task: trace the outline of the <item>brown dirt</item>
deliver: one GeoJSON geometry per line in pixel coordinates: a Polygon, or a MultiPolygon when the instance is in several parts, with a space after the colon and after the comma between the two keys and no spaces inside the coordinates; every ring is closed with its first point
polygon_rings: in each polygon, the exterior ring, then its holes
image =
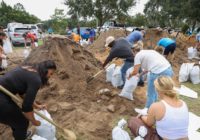
{"type": "MultiPolygon", "coordinates": [[[[67,128],[75,132],[79,140],[107,140],[111,139],[111,131],[113,127],[113,123],[122,117],[134,115],[133,109],[135,106],[140,107],[144,103],[143,99],[138,98],[138,101],[129,101],[116,96],[120,91],[120,90],[114,88],[109,84],[105,82],[105,74],[103,74],[96,79],[95,79],[88,84],[86,83],[86,79],[100,70],[99,60],[98,62],[92,54],[83,48],[77,46],[70,41],[63,37],[50,37],[47,41],[44,46],[36,49],[32,51],[30,55],[25,61],[25,63],[35,63],[40,62],[44,60],[50,59],[55,60],[58,68],[56,73],[50,81],[50,85],[40,90],[37,96],[37,100],[48,104],[49,110],[55,122],[59,123],[63,128],[67,128]],[[101,95],[98,93],[100,89],[105,89],[103,88],[107,88],[111,90],[112,95],[101,95]],[[110,105],[114,105],[115,111],[111,112],[106,108],[110,105]]],[[[1,129],[0,134],[0,139],[11,139],[11,133],[6,129],[1,129]]]]}

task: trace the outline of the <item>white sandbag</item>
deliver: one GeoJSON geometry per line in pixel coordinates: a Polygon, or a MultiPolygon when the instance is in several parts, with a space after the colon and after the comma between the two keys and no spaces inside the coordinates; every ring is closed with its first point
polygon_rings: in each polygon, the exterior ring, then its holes
{"type": "Polygon", "coordinates": [[[192,70],[194,63],[183,63],[181,66],[179,73],[179,82],[184,82],[188,81],[190,72],[192,70]]]}
{"type": "Polygon", "coordinates": [[[199,84],[200,82],[200,66],[199,65],[195,65],[197,66],[194,66],[190,72],[190,79],[193,84],[199,84]]]}
{"type": "Polygon", "coordinates": [[[139,79],[137,76],[135,76],[131,77],[131,78],[126,80],[125,84],[120,94],[118,95],[125,98],[126,98],[130,100],[133,100],[133,93],[137,86],[139,79]]]}
{"type": "MultiPolygon", "coordinates": [[[[41,123],[41,125],[37,127],[36,128],[36,135],[40,136],[41,137],[46,138],[48,140],[56,140],[56,131],[55,126],[54,126],[48,122],[37,115],[35,113],[35,117],[37,121],[38,119],[41,123]]],[[[48,118],[52,120],[52,119],[49,113],[45,110],[40,110],[39,112],[46,116],[48,118]]]]}
{"type": "Polygon", "coordinates": [[[106,82],[111,82],[112,80],[112,76],[114,72],[116,64],[115,66],[115,64],[111,64],[107,69],[106,67],[106,82]]]}
{"type": "Polygon", "coordinates": [[[134,67],[129,68],[126,72],[126,79],[128,79],[128,78],[133,71],[134,69],[134,67]]]}
{"type": "Polygon", "coordinates": [[[189,47],[188,50],[188,59],[192,59],[196,57],[197,55],[197,49],[192,47],[189,47]]]}
{"type": "Polygon", "coordinates": [[[122,85],[123,84],[121,71],[121,67],[119,66],[117,66],[114,71],[112,77],[112,81],[111,81],[113,86],[116,87],[118,87],[122,85]]]}
{"type": "Polygon", "coordinates": [[[32,140],[48,140],[45,138],[41,137],[37,135],[33,135],[31,139],[32,140]]]}
{"type": "Polygon", "coordinates": [[[7,38],[8,39],[4,40],[3,49],[5,54],[9,54],[13,52],[12,45],[9,39],[7,38]]]}
{"type": "Polygon", "coordinates": [[[2,69],[6,69],[8,65],[6,58],[4,59],[2,59],[1,67],[2,69]]]}
{"type": "Polygon", "coordinates": [[[29,48],[25,48],[23,52],[23,53],[24,58],[27,58],[28,57],[30,53],[30,49],[29,48]]]}
{"type": "Polygon", "coordinates": [[[129,135],[128,132],[127,133],[124,129],[123,131],[123,127],[128,123],[123,119],[119,121],[117,126],[112,130],[112,140],[131,140],[129,135]]]}

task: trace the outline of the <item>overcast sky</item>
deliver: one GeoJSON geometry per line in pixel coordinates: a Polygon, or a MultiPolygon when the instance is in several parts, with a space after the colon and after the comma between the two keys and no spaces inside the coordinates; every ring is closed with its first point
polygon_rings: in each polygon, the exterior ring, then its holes
{"type": "MultiPolygon", "coordinates": [[[[54,12],[55,8],[64,9],[66,12],[67,10],[67,8],[63,3],[64,0],[4,0],[7,4],[12,6],[17,3],[19,3],[23,4],[24,8],[31,14],[32,14],[36,16],[42,20],[46,20],[50,18],[50,16],[54,14],[54,12]]],[[[137,0],[137,5],[130,10],[130,14],[133,15],[137,13],[142,13],[144,8],[144,4],[149,0],[137,0]]],[[[1,1],[3,0],[0,0],[1,1]]]]}

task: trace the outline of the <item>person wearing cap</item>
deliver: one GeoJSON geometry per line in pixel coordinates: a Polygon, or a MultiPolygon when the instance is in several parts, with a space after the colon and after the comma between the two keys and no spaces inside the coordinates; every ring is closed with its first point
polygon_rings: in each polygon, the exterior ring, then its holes
{"type": "Polygon", "coordinates": [[[135,30],[127,36],[126,39],[128,41],[132,44],[134,44],[130,47],[133,48],[134,48],[138,43],[139,41],[139,46],[140,44],[142,50],[143,46],[143,42],[142,41],[145,36],[145,31],[144,30],[138,31],[139,30],[135,30]],[[135,43],[136,45],[134,45],[135,43]]]}
{"type": "Polygon", "coordinates": [[[139,48],[135,49],[134,47],[134,51],[133,49],[135,55],[134,62],[134,69],[132,73],[130,74],[129,78],[138,74],[138,71],[140,67],[146,71],[147,72],[149,72],[147,79],[147,98],[145,110],[149,108],[151,105],[153,103],[157,101],[158,97],[157,93],[155,89],[154,82],[157,77],[162,76],[168,76],[172,77],[173,75],[173,71],[171,65],[165,57],[154,50],[140,50],[139,48]]]}
{"type": "Polygon", "coordinates": [[[157,42],[157,46],[154,48],[156,49],[161,46],[162,48],[163,46],[164,50],[163,55],[167,58],[170,53],[172,56],[171,60],[172,58],[172,61],[174,57],[174,53],[176,48],[176,42],[173,40],[169,38],[162,38],[157,42]]]}
{"type": "Polygon", "coordinates": [[[125,59],[124,62],[124,64],[121,69],[123,84],[121,88],[122,88],[125,82],[126,78],[125,79],[126,72],[129,68],[133,66],[134,62],[134,57],[133,53],[131,49],[131,44],[124,38],[115,39],[113,36],[109,36],[108,38],[107,36],[105,47],[107,47],[111,48],[110,54],[108,56],[103,65],[104,68],[110,61],[111,61],[115,58],[120,58],[125,59]]]}

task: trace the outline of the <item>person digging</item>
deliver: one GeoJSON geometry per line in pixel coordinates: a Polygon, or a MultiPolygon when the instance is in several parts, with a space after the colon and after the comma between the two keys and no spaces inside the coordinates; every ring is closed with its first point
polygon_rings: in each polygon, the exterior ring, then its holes
{"type": "Polygon", "coordinates": [[[27,137],[27,131],[29,124],[29,120],[33,125],[37,126],[41,125],[40,121],[36,120],[34,116],[33,109],[34,108],[38,109],[42,109],[46,108],[46,106],[42,104],[38,104],[35,100],[38,90],[43,86],[47,85],[49,79],[55,71],[56,70],[56,66],[55,62],[51,60],[47,60],[34,65],[26,65],[18,67],[11,71],[10,71],[0,78],[0,85],[4,87],[6,89],[14,94],[17,94],[23,99],[22,108],[21,110],[18,105],[7,95],[1,91],[0,92],[0,123],[2,123],[11,127],[14,139],[17,140],[25,140],[27,137]]]}
{"type": "Polygon", "coordinates": [[[119,58],[124,59],[124,63],[121,69],[123,83],[122,86],[118,87],[118,88],[122,89],[125,83],[126,77],[126,71],[131,67],[134,65],[134,55],[131,49],[131,44],[124,38],[115,39],[113,36],[109,36],[108,38],[107,36],[105,47],[107,47],[111,48],[110,53],[103,64],[103,68],[105,68],[105,66],[115,58],[119,58]]]}

